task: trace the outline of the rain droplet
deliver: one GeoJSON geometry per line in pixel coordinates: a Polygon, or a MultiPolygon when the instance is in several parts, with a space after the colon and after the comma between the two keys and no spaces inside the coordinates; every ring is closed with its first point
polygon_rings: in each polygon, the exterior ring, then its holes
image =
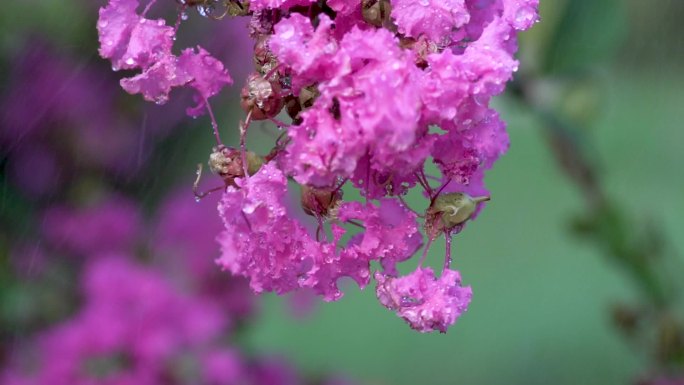
{"type": "Polygon", "coordinates": [[[519,8],[516,12],[513,25],[517,29],[526,29],[530,27],[536,20],[536,13],[534,9],[530,6],[525,5],[519,8]]]}
{"type": "Polygon", "coordinates": [[[473,97],[473,99],[477,105],[483,106],[486,105],[487,101],[487,99],[486,95],[480,94],[475,94],[473,97]]]}
{"type": "Polygon", "coordinates": [[[407,296],[402,296],[400,300],[400,306],[403,307],[410,307],[417,306],[421,305],[423,301],[413,297],[407,296]]]}
{"type": "Polygon", "coordinates": [[[284,25],[279,34],[280,38],[285,39],[289,39],[293,37],[295,32],[294,28],[291,24],[288,24],[284,25]]]}

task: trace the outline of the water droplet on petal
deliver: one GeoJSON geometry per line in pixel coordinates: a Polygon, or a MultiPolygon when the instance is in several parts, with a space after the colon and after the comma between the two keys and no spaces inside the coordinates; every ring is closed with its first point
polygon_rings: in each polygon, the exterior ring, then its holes
{"type": "Polygon", "coordinates": [[[294,27],[293,26],[289,24],[285,24],[280,31],[279,36],[283,39],[289,39],[293,37],[295,33],[294,27]]]}
{"type": "Polygon", "coordinates": [[[513,22],[513,27],[517,29],[526,29],[530,27],[533,23],[537,21],[536,12],[534,8],[526,5],[519,8],[516,12],[513,22]]]}

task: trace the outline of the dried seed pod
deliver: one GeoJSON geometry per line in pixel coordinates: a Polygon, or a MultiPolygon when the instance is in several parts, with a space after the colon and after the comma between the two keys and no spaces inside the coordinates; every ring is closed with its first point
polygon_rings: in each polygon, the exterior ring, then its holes
{"type": "Polygon", "coordinates": [[[286,107],[288,114],[296,124],[300,119],[299,114],[304,110],[312,106],[319,94],[316,84],[301,88],[298,96],[288,95],[285,99],[286,103],[286,107]]]}
{"type": "Polygon", "coordinates": [[[341,190],[337,188],[335,189],[317,188],[304,185],[303,184],[301,192],[301,201],[302,207],[305,213],[314,217],[327,218],[333,216],[339,206],[342,196],[341,190]]]}
{"type": "Polygon", "coordinates": [[[253,73],[248,78],[245,86],[241,92],[241,107],[245,112],[252,113],[251,120],[264,120],[276,116],[282,109],[284,105],[284,100],[281,94],[282,90],[277,79],[271,81],[264,79],[264,77],[257,73],[253,73]]]}
{"type": "Polygon", "coordinates": [[[271,35],[261,35],[257,37],[256,42],[254,46],[254,55],[253,59],[255,64],[256,69],[261,73],[265,74],[277,65],[277,61],[275,56],[272,52],[268,46],[268,41],[271,35]]]}
{"type": "MultiPolygon", "coordinates": [[[[244,173],[242,165],[242,158],[239,150],[221,145],[213,148],[209,158],[208,164],[212,173],[218,174],[226,183],[232,184],[235,178],[243,177],[244,173]]],[[[248,166],[248,172],[251,176],[258,171],[264,163],[264,159],[256,154],[248,151],[246,155],[248,166]]]]}

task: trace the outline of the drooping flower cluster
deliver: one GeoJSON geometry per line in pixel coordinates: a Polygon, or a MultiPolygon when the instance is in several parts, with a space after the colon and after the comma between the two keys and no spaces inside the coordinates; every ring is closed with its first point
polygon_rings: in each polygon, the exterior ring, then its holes
{"type": "MultiPolygon", "coordinates": [[[[440,278],[422,265],[430,243],[443,234],[449,241],[489,198],[483,183],[484,173],[509,147],[504,123],[489,105],[491,97],[502,92],[519,65],[515,58],[517,31],[525,30],[537,21],[538,0],[332,0],[315,2],[308,0],[208,0],[181,4],[181,13],[194,6],[203,14],[219,18],[226,15],[250,17],[249,32],[255,41],[254,62],[257,67],[240,94],[246,117],[240,124],[240,149],[230,148],[219,142],[210,158],[210,168],[221,176],[226,186],[218,209],[226,227],[218,239],[223,249],[218,264],[237,275],[248,277],[253,291],[284,293],[304,289],[313,291],[329,301],[342,297],[337,281],[348,276],[364,288],[374,274],[379,302],[406,320],[416,331],[445,331],[466,310],[472,293],[469,287],[462,287],[459,273],[451,268],[449,250],[440,278]],[[283,132],[268,155],[260,156],[246,149],[245,142],[251,120],[272,120],[283,132]],[[395,265],[412,257],[423,243],[418,218],[422,218],[427,240],[417,271],[401,278],[395,265]],[[317,229],[310,230],[287,203],[291,186],[300,185],[302,210],[316,219],[317,229]],[[428,198],[422,214],[413,211],[405,204],[404,195],[416,187],[428,198]],[[344,201],[342,192],[356,188],[365,202],[344,201]],[[426,163],[431,158],[441,175],[426,175],[426,163]],[[371,275],[371,261],[378,261],[383,269],[371,275]],[[283,111],[292,119],[289,124],[275,118],[283,111]]],[[[99,25],[102,55],[121,68],[141,68],[143,74],[121,81],[126,90],[163,103],[171,86],[188,85],[197,89],[204,104],[228,79],[223,67],[208,59],[207,53],[184,53],[179,59],[169,53],[174,30],[162,21],[149,21],[135,13],[138,0],[113,0],[101,11],[99,25]],[[206,63],[184,64],[202,54],[206,63]]]]}
{"type": "Polygon", "coordinates": [[[172,88],[186,86],[192,87],[197,93],[196,100],[198,105],[188,109],[188,114],[195,116],[203,113],[205,104],[208,98],[218,93],[225,84],[232,84],[232,80],[221,62],[211,56],[207,51],[200,47],[184,49],[179,57],[172,53],[175,29],[166,25],[163,19],[151,20],[137,14],[136,10],[139,5],[137,0],[112,0],[108,5],[100,10],[100,19],[97,26],[100,38],[100,55],[111,60],[114,70],[127,69],[139,69],[141,73],[135,76],[121,80],[122,87],[131,94],[141,93],[146,100],[162,104],[167,101],[172,88]]]}

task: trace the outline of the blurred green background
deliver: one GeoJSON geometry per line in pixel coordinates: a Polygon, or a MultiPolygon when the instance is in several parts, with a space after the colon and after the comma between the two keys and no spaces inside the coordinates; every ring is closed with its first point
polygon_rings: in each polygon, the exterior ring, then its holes
{"type": "MultiPolygon", "coordinates": [[[[642,300],[635,282],[595,244],[574,236],[571,220],[587,210],[578,188],[563,175],[545,138],[541,120],[510,95],[503,95],[495,102],[509,128],[511,149],[486,176],[493,199],[477,220],[454,240],[455,265],[475,293],[469,310],[447,334],[418,335],[376,301],[372,288],[361,291],[351,285],[338,303],[318,305],[308,317],[293,317],[284,299],[267,294],[261,315],[239,342],[254,352],[281,352],[308,372],[340,371],[369,384],[628,384],[651,368],[651,355],[622,336],[610,318],[613,304],[642,300]]],[[[542,22],[521,37],[521,78],[534,79],[556,113],[575,122],[608,193],[634,222],[655,221],[670,243],[669,255],[682,262],[684,219],[684,91],[684,2],[677,0],[541,0],[542,22]]],[[[76,1],[41,0],[6,4],[0,16],[0,46],[3,72],[9,67],[7,57],[18,50],[29,35],[45,35],[60,48],[82,56],[86,61],[102,61],[103,72],[109,66],[96,56],[95,6],[76,1]]],[[[206,120],[187,121],[187,127],[167,139],[153,157],[154,179],[145,181],[144,201],[153,206],[157,197],[178,180],[193,175],[195,164],[206,160],[212,141],[206,120]]],[[[223,131],[235,126],[240,114],[234,107],[239,83],[216,109],[223,131]]],[[[443,253],[443,244],[437,243],[428,259],[436,264],[443,253]]],[[[269,146],[257,134],[249,139],[253,148],[269,146]]],[[[180,34],[190,33],[192,26],[207,22],[194,17],[180,34]]],[[[194,36],[187,41],[201,42],[203,36],[194,36]]],[[[675,270],[671,273],[684,277],[684,271],[675,270]]]]}

